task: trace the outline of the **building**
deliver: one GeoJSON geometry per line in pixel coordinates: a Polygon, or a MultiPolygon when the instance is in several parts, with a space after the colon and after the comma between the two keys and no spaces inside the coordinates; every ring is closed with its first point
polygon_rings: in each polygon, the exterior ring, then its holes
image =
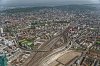
{"type": "Polygon", "coordinates": [[[6,55],[1,53],[0,56],[0,66],[7,66],[7,60],[6,55]]]}

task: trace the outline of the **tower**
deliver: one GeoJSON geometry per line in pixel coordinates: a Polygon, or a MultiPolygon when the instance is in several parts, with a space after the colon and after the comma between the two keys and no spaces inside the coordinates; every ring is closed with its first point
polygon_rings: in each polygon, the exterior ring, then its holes
{"type": "Polygon", "coordinates": [[[0,31],[2,35],[3,33],[3,28],[0,28],[0,31]]]}
{"type": "Polygon", "coordinates": [[[3,29],[3,28],[0,28],[0,35],[3,36],[3,32],[4,34],[3,29]]]}

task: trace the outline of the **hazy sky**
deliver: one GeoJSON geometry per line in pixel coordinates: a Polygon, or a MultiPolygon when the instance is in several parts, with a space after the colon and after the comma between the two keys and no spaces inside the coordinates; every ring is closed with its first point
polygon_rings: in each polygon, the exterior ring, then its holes
{"type": "MultiPolygon", "coordinates": [[[[62,3],[63,4],[64,2],[64,6],[66,4],[82,4],[95,3],[100,3],[100,0],[0,0],[0,5],[5,5],[3,6],[8,5],[16,5],[29,4],[33,4],[33,5],[37,3],[51,3],[51,4],[54,3],[59,4],[57,3],[62,3]]],[[[39,4],[37,4],[37,5],[38,5],[39,4]]]]}

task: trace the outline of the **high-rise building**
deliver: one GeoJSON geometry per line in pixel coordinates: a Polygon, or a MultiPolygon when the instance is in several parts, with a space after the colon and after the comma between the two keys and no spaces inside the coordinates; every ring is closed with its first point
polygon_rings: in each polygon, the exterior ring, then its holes
{"type": "Polygon", "coordinates": [[[0,36],[3,36],[4,31],[3,33],[3,29],[4,28],[0,27],[0,36]]]}
{"type": "Polygon", "coordinates": [[[7,59],[5,54],[0,54],[0,66],[7,66],[7,59]]]}
{"type": "Polygon", "coordinates": [[[0,28],[0,31],[2,35],[3,33],[3,28],[0,28]]]}

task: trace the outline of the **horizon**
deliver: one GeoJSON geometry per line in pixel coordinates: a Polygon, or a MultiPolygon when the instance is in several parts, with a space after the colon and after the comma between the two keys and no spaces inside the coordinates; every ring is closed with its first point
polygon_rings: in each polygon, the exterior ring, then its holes
{"type": "Polygon", "coordinates": [[[55,1],[51,0],[52,1],[45,0],[39,0],[41,1],[37,0],[19,0],[21,1],[17,0],[18,1],[12,0],[0,0],[0,6],[3,7],[14,7],[27,6],[36,6],[34,7],[41,6],[57,6],[66,5],[77,4],[81,4],[79,5],[84,4],[100,4],[100,0],[69,0],[71,1],[67,0],[61,0],[63,1],[57,0],[53,0],[55,1]]]}

